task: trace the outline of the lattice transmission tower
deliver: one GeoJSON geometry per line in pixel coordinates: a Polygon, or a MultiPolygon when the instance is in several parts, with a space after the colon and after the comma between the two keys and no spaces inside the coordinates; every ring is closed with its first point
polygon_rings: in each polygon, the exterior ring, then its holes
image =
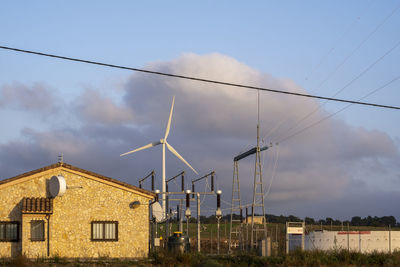
{"type": "MultiPolygon", "coordinates": [[[[260,105],[259,90],[258,93],[258,103],[257,108],[258,108],[257,131],[257,144],[255,148],[255,152],[256,156],[255,161],[254,184],[253,191],[252,214],[251,221],[251,247],[257,247],[257,240],[258,232],[263,233],[263,239],[267,239],[267,230],[265,213],[263,181],[261,160],[260,135],[260,105]],[[262,220],[261,224],[255,225],[256,209],[259,210],[261,209],[262,220]]],[[[268,147],[264,148],[267,149],[268,147]]]]}
{"type": "MultiPolygon", "coordinates": [[[[267,231],[265,215],[264,198],[263,186],[262,169],[260,153],[270,147],[266,146],[260,147],[260,140],[259,133],[260,129],[259,116],[259,91],[258,93],[258,108],[257,131],[257,145],[246,152],[240,154],[234,158],[234,164],[232,188],[231,216],[230,227],[229,248],[229,252],[232,252],[232,247],[238,245],[240,248],[244,248],[243,242],[242,205],[240,195],[240,185],[238,161],[254,154],[256,155],[255,160],[254,184],[253,191],[253,196],[251,218],[251,233],[250,248],[257,246],[257,236],[257,232],[262,231],[265,239],[267,231]],[[261,209],[262,220],[261,227],[257,227],[255,224],[256,218],[256,209],[261,209]],[[240,220],[235,219],[235,212],[240,211],[240,220]]],[[[247,217],[245,222],[248,222],[247,217]]]]}

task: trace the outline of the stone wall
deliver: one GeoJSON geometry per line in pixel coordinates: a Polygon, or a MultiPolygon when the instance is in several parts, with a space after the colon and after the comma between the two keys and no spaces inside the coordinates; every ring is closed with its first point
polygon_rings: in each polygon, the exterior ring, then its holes
{"type": "Polygon", "coordinates": [[[22,226],[21,230],[22,234],[21,238],[22,242],[22,250],[26,256],[33,258],[42,258],[47,256],[47,221],[44,214],[23,214],[22,219],[22,226]],[[31,241],[31,220],[45,220],[45,241],[31,241]]]}
{"type": "Polygon", "coordinates": [[[74,189],[68,189],[63,196],[55,198],[53,202],[53,213],[49,217],[50,225],[50,257],[56,256],[73,258],[78,257],[118,257],[123,258],[146,257],[148,253],[149,231],[149,221],[148,204],[151,196],[99,178],[61,167],[39,173],[0,185],[0,221],[21,221],[20,234],[21,243],[0,242],[0,256],[14,256],[19,251],[30,257],[39,257],[47,255],[47,219],[45,228],[46,236],[46,241],[30,241],[30,220],[41,218],[45,215],[21,215],[21,201],[23,197],[47,197],[47,182],[54,175],[63,175],[68,186],[74,189]],[[91,221],[118,221],[118,241],[105,241],[97,242],[91,241],[91,221]],[[135,209],[130,208],[130,204],[134,201],[140,201],[141,205],[135,209]]]}

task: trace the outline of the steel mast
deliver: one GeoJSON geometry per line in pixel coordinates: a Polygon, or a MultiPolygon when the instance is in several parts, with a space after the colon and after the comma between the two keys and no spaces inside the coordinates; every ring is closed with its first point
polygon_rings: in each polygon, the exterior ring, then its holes
{"type": "Polygon", "coordinates": [[[260,144],[260,94],[258,90],[257,99],[258,102],[257,109],[258,116],[257,121],[257,140],[256,151],[255,166],[254,179],[253,196],[252,209],[251,232],[251,247],[257,247],[257,232],[260,231],[264,233],[264,238],[266,241],[267,235],[267,230],[265,213],[264,198],[264,194],[262,173],[261,158],[260,151],[261,153],[260,144]],[[255,212],[257,207],[262,209],[262,224],[261,228],[255,227],[255,212]]]}

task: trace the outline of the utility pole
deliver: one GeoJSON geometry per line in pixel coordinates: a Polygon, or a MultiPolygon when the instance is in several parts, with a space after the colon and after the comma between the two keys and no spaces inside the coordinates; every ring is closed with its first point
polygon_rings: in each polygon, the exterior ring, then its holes
{"type": "Polygon", "coordinates": [[[220,203],[221,203],[220,199],[222,191],[220,190],[218,190],[217,193],[217,208],[216,212],[217,224],[217,255],[221,254],[220,253],[220,220],[222,217],[222,213],[220,207],[220,203]]]}
{"type": "Polygon", "coordinates": [[[196,194],[197,198],[197,243],[198,251],[199,253],[201,249],[200,246],[200,230],[201,232],[200,225],[200,194],[198,193],[196,194]]]}
{"type": "Polygon", "coordinates": [[[182,232],[183,234],[183,219],[182,215],[183,205],[183,201],[181,198],[179,205],[179,210],[178,215],[179,213],[179,232],[182,232]]]}
{"type": "Polygon", "coordinates": [[[165,183],[166,187],[165,189],[166,189],[167,194],[163,195],[163,202],[164,200],[166,201],[165,210],[166,226],[165,233],[165,237],[167,241],[170,234],[169,231],[169,200],[168,191],[169,193],[168,187],[168,183],[165,183]]]}

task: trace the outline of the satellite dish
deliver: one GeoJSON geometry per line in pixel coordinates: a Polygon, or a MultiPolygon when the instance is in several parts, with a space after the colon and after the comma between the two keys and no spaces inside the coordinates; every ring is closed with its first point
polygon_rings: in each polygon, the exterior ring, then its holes
{"type": "Polygon", "coordinates": [[[49,182],[49,192],[52,197],[62,196],[65,192],[67,188],[65,179],[64,178],[62,175],[57,175],[59,176],[52,176],[49,182]]]}
{"type": "Polygon", "coordinates": [[[164,218],[163,213],[162,207],[161,206],[159,202],[154,202],[156,203],[152,204],[152,215],[154,219],[155,217],[156,221],[157,222],[162,222],[164,218]]]}

